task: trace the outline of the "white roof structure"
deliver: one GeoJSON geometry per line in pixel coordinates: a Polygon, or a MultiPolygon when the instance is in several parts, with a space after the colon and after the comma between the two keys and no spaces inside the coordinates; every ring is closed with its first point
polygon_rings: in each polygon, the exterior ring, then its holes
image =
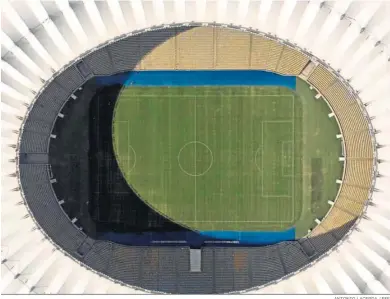
{"type": "Polygon", "coordinates": [[[37,228],[26,207],[20,192],[16,169],[15,152],[21,123],[29,105],[47,80],[65,65],[80,55],[115,37],[132,31],[163,24],[194,22],[216,22],[256,29],[278,36],[295,44],[323,60],[339,73],[357,91],[369,114],[376,132],[378,168],[372,200],[359,224],[345,242],[327,256],[294,275],[268,286],[247,292],[255,293],[390,293],[390,287],[390,51],[390,1],[313,1],[189,0],[150,0],[68,1],[58,0],[54,1],[1,1],[1,58],[1,125],[2,155],[1,245],[2,255],[1,293],[101,293],[143,293],[128,286],[119,284],[84,267],[58,250],[37,228]]]}

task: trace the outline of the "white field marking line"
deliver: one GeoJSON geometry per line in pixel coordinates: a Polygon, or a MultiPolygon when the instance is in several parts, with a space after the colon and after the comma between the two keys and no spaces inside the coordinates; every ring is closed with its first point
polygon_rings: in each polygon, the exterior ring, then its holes
{"type": "MultiPolygon", "coordinates": [[[[273,196],[272,195],[270,196],[264,196],[265,199],[272,198],[273,198],[290,199],[291,197],[290,195],[282,196],[277,195],[273,196]]],[[[250,194],[243,196],[243,194],[239,194],[236,196],[250,197],[258,198],[261,196],[258,194],[250,194]]],[[[213,196],[224,196],[224,193],[220,192],[218,193],[213,193],[213,196]]],[[[261,197],[262,199],[264,198],[262,197],[261,197]]]]}
{"type": "Polygon", "coordinates": [[[187,142],[179,151],[179,153],[177,157],[179,166],[182,171],[187,175],[195,177],[204,175],[211,167],[213,163],[214,159],[213,157],[213,153],[209,147],[205,144],[203,142],[197,141],[189,141],[191,142],[187,142]],[[188,145],[192,144],[196,144],[196,143],[200,144],[207,148],[208,151],[210,152],[211,158],[210,164],[208,168],[202,173],[198,174],[193,174],[186,171],[183,167],[180,162],[180,155],[183,149],[188,145]]]}
{"type": "MultiPolygon", "coordinates": [[[[285,174],[284,170],[285,167],[284,163],[285,165],[284,159],[285,149],[284,151],[285,145],[292,144],[293,144],[293,141],[282,141],[282,158],[283,156],[282,161],[282,176],[285,177],[291,177],[292,174],[285,174]]],[[[290,155],[291,155],[291,151],[290,150],[287,150],[287,154],[290,155]]],[[[288,149],[288,147],[286,148],[288,149]]],[[[286,157],[288,157],[287,155],[286,157]]]]}
{"type": "Polygon", "coordinates": [[[179,153],[177,156],[177,160],[179,164],[180,169],[187,175],[196,177],[199,176],[203,175],[208,171],[209,171],[214,162],[214,156],[212,150],[204,143],[200,141],[190,141],[183,145],[179,152],[179,153]],[[198,143],[202,145],[206,148],[207,148],[210,153],[211,157],[210,165],[209,166],[206,170],[199,174],[195,174],[187,172],[183,167],[180,162],[180,154],[187,145],[195,143],[194,144],[198,143]]]}
{"type": "Polygon", "coordinates": [[[289,195],[262,195],[262,198],[290,198],[293,196],[289,195]]]}
{"type": "Polygon", "coordinates": [[[292,123],[292,120],[263,120],[262,123],[292,123]]]}

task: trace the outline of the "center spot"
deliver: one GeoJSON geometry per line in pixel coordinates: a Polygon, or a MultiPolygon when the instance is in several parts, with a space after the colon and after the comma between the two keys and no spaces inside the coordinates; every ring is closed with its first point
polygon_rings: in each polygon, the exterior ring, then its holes
{"type": "Polygon", "coordinates": [[[178,156],[178,162],[180,167],[182,171],[188,175],[193,176],[200,176],[206,173],[211,167],[213,163],[213,155],[211,149],[205,144],[199,141],[192,141],[185,144],[180,150],[178,156]]]}

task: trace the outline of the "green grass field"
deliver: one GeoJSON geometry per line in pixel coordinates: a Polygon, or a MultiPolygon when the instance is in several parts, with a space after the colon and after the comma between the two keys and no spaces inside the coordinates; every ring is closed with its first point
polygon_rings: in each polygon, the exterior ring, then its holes
{"type": "Polygon", "coordinates": [[[143,200],[159,212],[176,222],[197,230],[262,230],[267,231],[285,229],[295,225],[298,235],[305,235],[316,217],[322,217],[328,210],[327,200],[335,198],[337,191],[336,179],[341,176],[342,164],[337,161],[342,148],[335,136],[339,132],[336,121],[328,118],[329,109],[323,100],[316,100],[305,82],[298,80],[296,93],[286,88],[265,87],[128,87],[123,89],[118,99],[113,123],[114,149],[120,168],[129,184],[143,200]]]}

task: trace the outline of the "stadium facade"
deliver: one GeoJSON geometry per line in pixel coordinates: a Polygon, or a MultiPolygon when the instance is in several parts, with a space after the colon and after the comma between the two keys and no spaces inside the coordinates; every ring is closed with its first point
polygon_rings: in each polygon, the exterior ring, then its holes
{"type": "MultiPolygon", "coordinates": [[[[390,74],[390,24],[388,18],[390,7],[386,2],[320,2],[189,1],[71,2],[34,2],[6,2],[2,8],[2,142],[3,146],[2,215],[2,251],[3,293],[141,293],[151,291],[173,293],[213,293],[236,292],[260,293],[387,293],[390,289],[390,211],[388,201],[389,188],[386,179],[390,171],[388,161],[388,101],[390,74]],[[145,37],[145,48],[154,48],[170,35],[183,31],[183,35],[202,30],[212,30],[231,38],[238,31],[261,40],[259,46],[269,49],[270,57],[256,68],[288,75],[302,75],[330,104],[342,130],[344,171],[339,195],[329,213],[305,239],[256,248],[208,247],[201,250],[201,271],[190,272],[192,254],[188,247],[147,247],[125,246],[105,241],[96,241],[83,232],[77,218],[66,214],[54,186],[56,182],[48,158],[50,143],[58,137],[53,130],[57,121],[67,116],[62,113],[67,101],[76,100],[84,83],[95,76],[110,75],[135,69],[167,68],[172,51],[164,52],[169,46],[162,48],[156,57],[136,55],[130,58],[126,54],[145,37]],[[272,65],[272,58],[277,56],[276,62],[272,65]]],[[[218,68],[213,61],[211,69],[240,68],[239,49],[235,58],[225,57],[218,68]]],[[[196,38],[183,43],[199,59],[203,49],[197,50],[196,38]]],[[[185,60],[171,68],[196,69],[197,65],[185,60]]]]}

